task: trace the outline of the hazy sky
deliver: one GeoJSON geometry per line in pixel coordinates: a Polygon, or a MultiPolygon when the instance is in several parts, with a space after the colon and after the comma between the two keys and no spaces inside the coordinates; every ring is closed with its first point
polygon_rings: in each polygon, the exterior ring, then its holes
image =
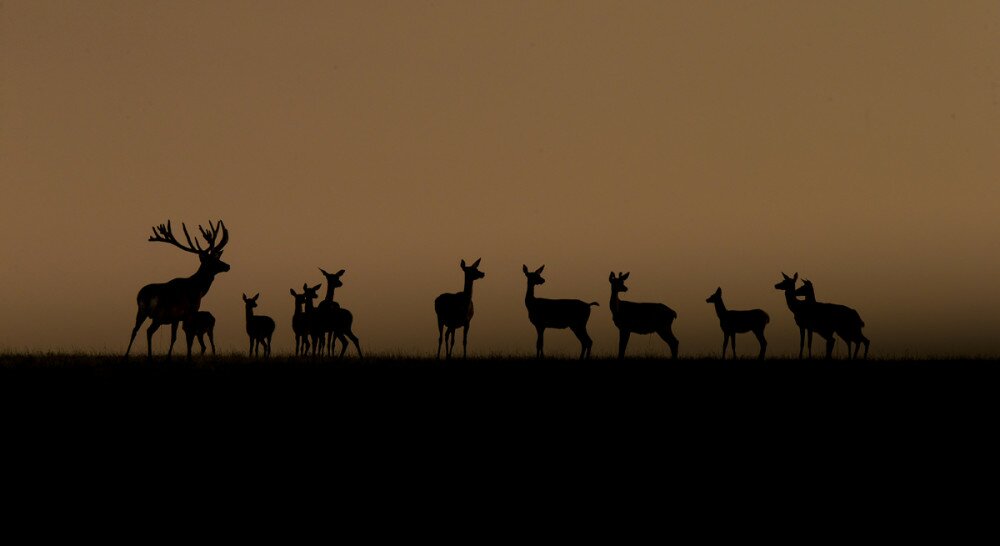
{"type": "MultiPolygon", "coordinates": [[[[680,314],[674,325],[683,356],[719,350],[722,336],[707,297],[721,285],[729,308],[764,308],[772,318],[768,333],[773,354],[797,352],[798,332],[774,282],[796,271],[814,282],[819,299],[850,305],[862,312],[874,354],[1000,353],[1000,4],[994,1],[726,2],[611,1],[385,2],[70,2],[5,0],[0,12],[0,350],[125,350],[140,286],[194,273],[198,259],[166,245],[145,242],[154,223],[224,219],[232,234],[225,257],[233,271],[220,275],[202,305],[218,317],[217,339],[222,350],[244,349],[243,293],[261,293],[258,310],[277,320],[276,350],[292,346],[290,288],[324,281],[316,267],[348,270],[337,299],[352,312],[364,348],[432,352],[438,339],[432,301],[440,292],[461,290],[459,260],[480,258],[487,278],[477,283],[470,351],[532,352],[535,338],[523,304],[525,281],[520,265],[547,265],[538,296],[600,300],[590,323],[595,355],[612,353],[617,342],[608,307],[608,271],[631,271],[629,300],[666,302],[680,314]]],[[[553,354],[575,354],[577,343],[568,331],[551,331],[546,340],[553,354]]],[[[630,350],[667,353],[662,341],[634,336],[630,350]]],[[[740,352],[753,355],[757,342],[743,335],[740,352]]],[[[163,351],[168,337],[164,328],[155,343],[163,351]]]]}

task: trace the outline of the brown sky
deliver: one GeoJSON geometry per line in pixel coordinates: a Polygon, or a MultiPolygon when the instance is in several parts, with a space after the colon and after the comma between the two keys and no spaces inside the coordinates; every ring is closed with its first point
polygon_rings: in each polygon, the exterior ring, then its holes
{"type": "MultiPolygon", "coordinates": [[[[776,355],[797,350],[797,332],[780,293],[772,288],[783,270],[813,279],[820,299],[850,305],[862,312],[874,354],[1000,353],[1000,244],[1000,5],[993,1],[765,2],[134,2],[5,1],[0,10],[0,350],[124,350],[140,286],[193,273],[197,259],[169,247],[145,242],[152,223],[225,219],[233,239],[225,255],[233,270],[218,277],[202,307],[217,314],[220,349],[244,347],[242,292],[262,293],[259,310],[278,320],[277,350],[291,347],[289,288],[323,281],[316,267],[348,270],[337,298],[354,312],[361,343],[374,350],[434,351],[436,340],[433,298],[462,287],[458,260],[482,257],[486,279],[477,283],[471,351],[531,352],[535,339],[523,305],[522,263],[548,266],[539,296],[599,300],[590,324],[597,354],[610,354],[616,339],[607,306],[609,270],[631,271],[629,300],[666,302],[680,314],[674,326],[684,355],[718,350],[722,338],[707,296],[721,284],[730,308],[760,307],[771,313],[770,347],[776,355]]],[[[572,354],[577,342],[565,331],[547,335],[553,353],[572,354]]],[[[666,353],[660,341],[633,337],[633,350],[666,353]]],[[[742,353],[753,353],[754,339],[740,337],[742,353]]]]}

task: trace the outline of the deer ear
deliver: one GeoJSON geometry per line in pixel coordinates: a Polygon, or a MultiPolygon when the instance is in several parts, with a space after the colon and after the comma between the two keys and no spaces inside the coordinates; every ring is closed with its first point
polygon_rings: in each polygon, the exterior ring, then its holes
{"type": "Polygon", "coordinates": [[[245,293],[243,293],[242,296],[243,301],[246,302],[248,299],[245,293]]]}
{"type": "Polygon", "coordinates": [[[481,261],[481,258],[478,258],[471,266],[475,268],[478,267],[481,261]]]}
{"type": "Polygon", "coordinates": [[[529,272],[527,267],[523,263],[522,268],[523,273],[527,275],[529,272]]]}
{"type": "Polygon", "coordinates": [[[612,271],[611,270],[609,277],[609,281],[611,281],[615,279],[615,273],[612,271]]]}
{"type": "Polygon", "coordinates": [[[462,259],[460,265],[460,267],[464,269],[467,267],[464,259],[462,259]]]}
{"type": "Polygon", "coordinates": [[[797,280],[798,278],[799,277],[797,272],[795,273],[794,274],[792,278],[793,280],[797,280]]]}
{"type": "Polygon", "coordinates": [[[334,274],[338,277],[342,276],[344,274],[346,270],[345,269],[341,269],[338,273],[334,274]]]}
{"type": "Polygon", "coordinates": [[[303,283],[303,289],[304,291],[308,290],[308,287],[307,283],[303,283]]]}
{"type": "Polygon", "coordinates": [[[294,290],[295,289],[290,289],[290,292],[293,297],[298,295],[296,293],[294,290]]]}
{"type": "Polygon", "coordinates": [[[324,276],[328,276],[329,275],[323,268],[319,268],[319,269],[324,276]]]}
{"type": "Polygon", "coordinates": [[[541,274],[544,269],[545,266],[543,264],[542,266],[538,268],[535,272],[537,274],[541,274]]]}
{"type": "Polygon", "coordinates": [[[621,274],[620,276],[621,280],[625,280],[629,278],[630,274],[630,272],[626,272],[623,276],[621,274]]]}
{"type": "Polygon", "coordinates": [[[313,290],[319,290],[321,288],[322,284],[318,284],[311,289],[313,290]]]}
{"type": "Polygon", "coordinates": [[[258,292],[251,300],[256,302],[258,299],[260,294],[258,292]]]}

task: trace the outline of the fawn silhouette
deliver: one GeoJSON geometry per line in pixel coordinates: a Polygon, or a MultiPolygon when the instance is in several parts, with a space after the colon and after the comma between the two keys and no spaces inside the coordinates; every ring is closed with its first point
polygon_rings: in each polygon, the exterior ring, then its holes
{"type": "Polygon", "coordinates": [[[215,356],[216,352],[214,342],[214,334],[215,318],[210,312],[204,311],[199,311],[185,318],[182,324],[182,329],[186,336],[186,342],[189,354],[190,353],[194,338],[197,337],[199,343],[201,347],[201,355],[203,356],[206,350],[206,346],[204,342],[204,337],[207,333],[212,349],[212,355],[215,356]]]}
{"type": "Polygon", "coordinates": [[[530,273],[527,267],[523,264],[522,269],[527,279],[527,287],[525,302],[530,321],[535,327],[537,332],[536,353],[536,358],[543,358],[544,330],[549,327],[559,329],[570,328],[579,340],[581,344],[581,360],[589,357],[593,343],[586,329],[590,314],[590,307],[600,305],[596,302],[584,302],[580,300],[564,299],[551,299],[535,298],[534,293],[534,287],[545,283],[541,275],[545,265],[530,273]]]}
{"type": "Polygon", "coordinates": [[[318,349],[322,355],[322,346],[324,339],[324,333],[319,323],[313,301],[318,298],[318,291],[322,284],[310,287],[304,282],[303,287],[304,308],[303,311],[306,317],[305,322],[307,333],[311,341],[312,356],[316,356],[318,349]]]}
{"type": "MultiPolygon", "coordinates": [[[[865,347],[864,358],[867,359],[870,341],[863,333],[862,329],[865,324],[857,311],[849,307],[837,304],[817,302],[813,285],[811,281],[803,279],[803,285],[795,291],[795,296],[803,296],[803,302],[815,305],[817,310],[817,320],[823,320],[828,322],[828,326],[847,344],[847,355],[849,359],[856,357],[862,343],[865,347]],[[855,344],[852,356],[851,343],[855,344]]],[[[811,347],[811,331],[809,342],[811,347]]]]}
{"type": "Polygon", "coordinates": [[[782,272],[783,280],[775,285],[775,289],[783,290],[787,305],[792,312],[796,323],[800,330],[800,346],[799,359],[801,359],[807,330],[809,334],[809,355],[811,359],[811,344],[813,331],[818,334],[826,340],[826,358],[831,358],[835,342],[833,329],[827,320],[823,320],[822,311],[816,304],[798,300],[795,293],[798,276],[796,272],[791,278],[782,272]]]}
{"type": "Polygon", "coordinates": [[[724,335],[724,341],[722,349],[722,359],[725,359],[727,344],[731,338],[733,358],[736,359],[736,333],[753,332],[759,342],[760,348],[758,359],[764,360],[767,344],[764,334],[765,327],[769,322],[769,315],[761,309],[743,310],[728,310],[723,301],[722,290],[719,286],[716,291],[705,301],[709,303],[713,303],[724,335]]]}
{"type": "Polygon", "coordinates": [[[258,294],[249,299],[245,294],[241,295],[245,304],[246,320],[246,331],[250,339],[249,356],[259,356],[260,345],[264,345],[264,355],[266,359],[270,354],[270,349],[271,339],[275,328],[275,324],[274,320],[267,316],[255,316],[253,309],[257,307],[258,294]]]}
{"type": "MultiPolygon", "coordinates": [[[[344,268],[333,275],[319,268],[327,281],[327,291],[324,299],[318,306],[315,312],[316,327],[329,341],[327,351],[331,357],[336,346],[335,339],[341,341],[341,350],[339,357],[343,356],[347,349],[347,337],[354,345],[361,359],[362,353],[357,336],[352,332],[353,315],[333,300],[335,288],[343,286],[341,278],[345,272],[344,268]]],[[[321,355],[324,348],[321,345],[320,351],[321,355]]]]}
{"type": "Polygon", "coordinates": [[[673,360],[677,358],[679,342],[672,332],[672,323],[677,317],[676,312],[664,304],[656,303],[640,303],[620,300],[619,294],[628,290],[624,283],[631,273],[619,273],[617,278],[612,270],[609,277],[611,288],[610,307],[614,324],[619,330],[619,347],[618,358],[623,360],[631,333],[644,334],[657,333],[667,344],[670,348],[673,360]]]}
{"type": "Polygon", "coordinates": [[[463,258],[459,264],[464,274],[464,284],[463,291],[458,293],[443,293],[436,298],[434,304],[439,332],[437,358],[440,359],[441,345],[444,339],[447,360],[451,358],[455,340],[455,330],[463,327],[463,360],[467,355],[467,342],[469,330],[474,311],[472,296],[474,281],[485,277],[485,273],[477,269],[482,259],[478,258],[471,266],[467,266],[463,258]]]}
{"type": "Polygon", "coordinates": [[[308,354],[310,346],[309,337],[311,333],[312,329],[310,322],[312,318],[311,314],[306,313],[304,308],[308,299],[306,293],[298,294],[293,289],[289,290],[294,299],[295,303],[295,308],[292,320],[292,327],[295,338],[295,354],[299,356],[301,348],[301,354],[308,354]]]}
{"type": "MultiPolygon", "coordinates": [[[[196,236],[193,242],[184,224],[181,225],[188,245],[183,245],[175,239],[170,222],[153,228],[153,235],[149,238],[149,242],[163,242],[199,256],[200,264],[198,270],[190,277],[174,279],[166,283],[150,284],[141,288],[137,295],[137,314],[125,357],[127,358],[137,332],[147,317],[152,321],[147,331],[147,358],[152,358],[151,340],[154,333],[163,324],[171,324],[171,342],[166,358],[170,358],[175,340],[178,323],[199,310],[201,301],[210,288],[216,274],[229,271],[231,267],[220,259],[228,240],[228,231],[221,220],[214,226],[210,220],[208,230],[198,227],[207,244],[203,250],[196,236]]],[[[191,359],[190,343],[186,358],[191,359]]]]}

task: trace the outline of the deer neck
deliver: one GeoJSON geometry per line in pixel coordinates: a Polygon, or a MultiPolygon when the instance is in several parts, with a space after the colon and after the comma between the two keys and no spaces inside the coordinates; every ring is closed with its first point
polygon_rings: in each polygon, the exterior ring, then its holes
{"type": "Polygon", "coordinates": [[[619,295],[619,291],[612,288],[610,300],[609,307],[613,315],[617,314],[619,306],[621,301],[619,295]]]}
{"type": "Polygon", "coordinates": [[[335,287],[331,283],[327,283],[327,289],[325,297],[323,301],[326,302],[333,302],[335,287]]]}
{"type": "Polygon", "coordinates": [[[473,292],[473,287],[474,279],[467,278],[464,283],[463,291],[462,293],[467,301],[471,301],[473,292]]]}
{"type": "Polygon", "coordinates": [[[303,313],[303,304],[299,302],[296,302],[295,305],[294,315],[299,315],[303,313]]]}
{"type": "Polygon", "coordinates": [[[534,290],[535,285],[534,285],[529,282],[528,281],[526,294],[525,299],[525,303],[529,306],[534,303],[535,299],[534,290]]]}
{"type": "Polygon", "coordinates": [[[799,301],[796,297],[793,290],[787,290],[787,288],[784,292],[787,305],[792,312],[796,312],[799,307],[803,302],[799,301]]]}
{"type": "Polygon", "coordinates": [[[206,266],[201,265],[197,271],[189,279],[197,288],[200,296],[204,296],[208,292],[216,274],[208,270],[206,266]]]}
{"type": "Polygon", "coordinates": [[[309,313],[313,312],[314,310],[314,305],[313,307],[312,299],[307,299],[305,303],[304,304],[304,312],[309,313]]]}
{"type": "Polygon", "coordinates": [[[727,310],[721,298],[714,300],[714,306],[718,317],[721,318],[726,314],[727,310]]]}
{"type": "Polygon", "coordinates": [[[253,313],[253,309],[249,307],[247,307],[245,311],[246,317],[246,321],[248,324],[252,322],[252,319],[254,315],[253,313]]]}

